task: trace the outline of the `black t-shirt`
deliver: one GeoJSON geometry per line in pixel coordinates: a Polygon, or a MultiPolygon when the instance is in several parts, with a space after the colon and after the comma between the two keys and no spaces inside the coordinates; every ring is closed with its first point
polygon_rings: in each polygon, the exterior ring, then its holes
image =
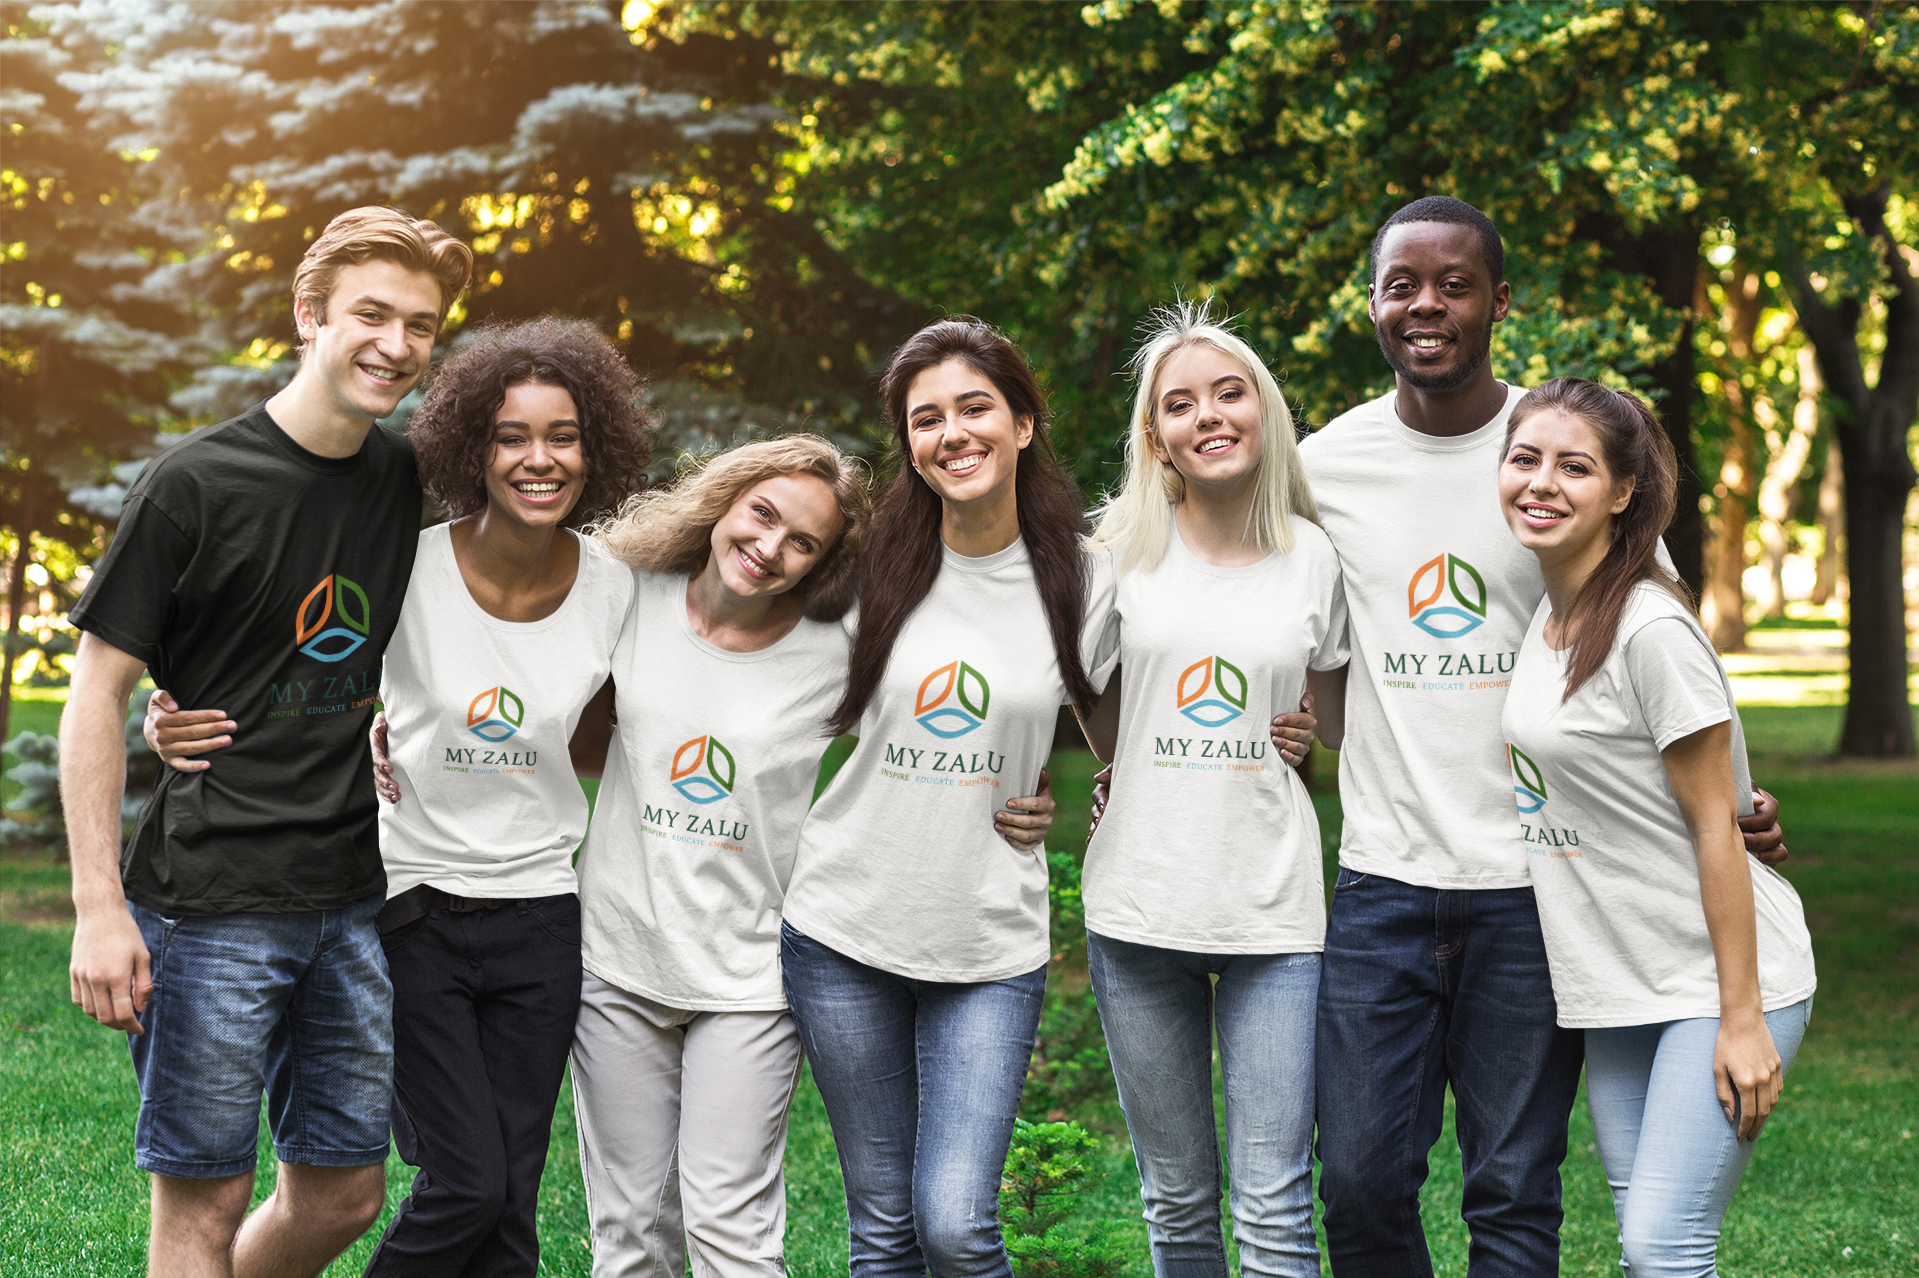
{"type": "Polygon", "coordinates": [[[261,406],[197,433],[150,463],[127,495],[115,537],[71,617],[74,625],[141,659],[182,708],[222,708],[237,725],[233,744],[210,755],[211,769],[187,774],[164,766],[121,858],[127,898],[164,915],[302,911],[344,907],[385,890],[366,737],[378,689],[383,651],[397,623],[415,553],[422,498],[411,446],[403,437],[376,426],[353,458],[323,458],[295,444],[261,406]]]}

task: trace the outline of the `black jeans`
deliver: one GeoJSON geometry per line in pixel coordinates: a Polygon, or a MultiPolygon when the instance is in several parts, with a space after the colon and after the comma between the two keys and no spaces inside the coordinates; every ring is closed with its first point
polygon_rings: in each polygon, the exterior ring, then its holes
{"type": "Polygon", "coordinates": [[[1419,1191],[1428,1173],[1428,1152],[1442,1131],[1445,1088],[1454,1092],[1464,1180],[1462,1212],[1470,1231],[1468,1278],[1540,1278],[1557,1274],[1561,1210],[1560,1170],[1584,1052],[1580,1031],[1560,1029],[1533,889],[1438,890],[1340,869],[1322,959],[1316,1038],[1318,1142],[1328,1255],[1336,1278],[1431,1278],[1433,1271],[1419,1216],[1419,1191]]]}
{"type": "Polygon", "coordinates": [[[365,1272],[407,1278],[529,1278],[538,1271],[537,1200],[555,1106],[573,1036],[581,988],[580,906],[577,896],[569,894],[462,912],[440,905],[382,937],[394,986],[394,1136],[401,1158],[420,1169],[365,1272]]]}

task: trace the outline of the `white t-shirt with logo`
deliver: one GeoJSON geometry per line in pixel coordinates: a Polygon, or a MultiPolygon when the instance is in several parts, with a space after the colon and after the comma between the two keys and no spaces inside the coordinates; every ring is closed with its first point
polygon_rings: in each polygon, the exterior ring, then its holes
{"type": "Polygon", "coordinates": [[[1270,744],[1269,725],[1274,716],[1298,709],[1308,669],[1332,669],[1346,662],[1347,617],[1338,560],[1322,529],[1295,515],[1293,551],[1238,568],[1208,565],[1186,548],[1175,526],[1162,561],[1152,572],[1127,572],[1117,581],[1117,606],[1102,643],[1102,655],[1116,645],[1123,674],[1112,796],[1087,852],[1082,885],[1088,929],[1117,940],[1191,952],[1242,954],[1312,952],[1323,950],[1326,915],[1319,825],[1306,787],[1270,744]]]}
{"type": "MultiPolygon", "coordinates": [[[[1746,794],[1743,741],[1729,683],[1705,633],[1683,604],[1654,583],[1642,583],[1631,596],[1605,664],[1563,705],[1568,653],[1552,651],[1543,637],[1551,602],[1542,601],[1525,636],[1503,717],[1519,823],[1517,844],[1531,869],[1561,1026],[1597,1028],[1719,1016],[1717,971],[1702,902],[1696,853],[1659,752],[1676,740],[1730,719],[1735,737],[1735,785],[1746,794]]],[[[1811,946],[1800,899],[1785,878],[1748,855],[1755,901],[1760,987],[1765,1011],[1787,1007],[1812,995],[1816,984],[1811,946]]]]}
{"type": "Polygon", "coordinates": [[[381,688],[388,724],[388,749],[401,801],[379,806],[380,839],[390,898],[424,883],[459,896],[493,899],[532,898],[574,892],[573,852],[587,830],[589,808],[569,759],[568,744],[585,704],[603,686],[631,593],[630,573],[595,544],[580,538],[577,577],[561,607],[537,622],[515,623],[492,617],[475,602],[460,575],[447,523],[420,532],[415,564],[393,640],[386,650],[381,688]]]}
{"type": "Polygon", "coordinates": [[[1525,858],[1514,849],[1499,719],[1521,637],[1545,586],[1535,559],[1506,526],[1496,489],[1507,418],[1523,391],[1508,386],[1506,404],[1489,423],[1468,435],[1442,439],[1414,431],[1399,420],[1393,392],[1340,416],[1302,443],[1302,454],[1324,527],[1339,555],[1352,628],[1339,782],[1344,816],[1340,863],[1352,870],[1434,888],[1514,888],[1529,883],[1525,858]]]}
{"type": "MultiPolygon", "coordinates": [[[[858,745],[802,825],[798,860],[786,898],[785,919],[800,932],[860,962],[912,979],[982,983],[1042,968],[1050,957],[1045,850],[1020,851],[995,831],[993,816],[1010,798],[1034,794],[1067,695],[1024,540],[992,555],[969,559],[946,548],[933,588],[900,629],[885,675],[860,721],[858,745]]],[[[1113,598],[1109,555],[1096,555],[1083,651],[1090,657],[1113,598]]]]}
{"type": "Polygon", "coordinates": [[[694,633],[687,615],[687,575],[633,573],[632,606],[613,658],[617,720],[592,827],[579,858],[584,966],[609,983],[672,1007],[698,1011],[784,1009],[778,938],[782,903],[827,738],[824,723],[844,690],[849,642],[840,624],[803,620],[777,643],[755,652],[733,652],[714,646],[694,633]]]}

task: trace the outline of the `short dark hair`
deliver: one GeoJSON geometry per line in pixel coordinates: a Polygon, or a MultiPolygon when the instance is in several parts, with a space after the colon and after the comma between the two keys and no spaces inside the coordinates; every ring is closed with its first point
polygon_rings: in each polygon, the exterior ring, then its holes
{"type": "Polygon", "coordinates": [[[1429,196],[1414,201],[1402,207],[1382,224],[1373,239],[1369,253],[1369,280],[1376,282],[1378,260],[1383,241],[1389,229],[1402,224],[1425,222],[1468,226],[1473,229],[1480,240],[1482,255],[1495,287],[1504,280],[1504,258],[1503,241],[1493,222],[1480,210],[1464,201],[1448,196],[1429,196]]]}
{"type": "Polygon", "coordinates": [[[581,445],[587,471],[581,498],[565,521],[565,527],[581,528],[617,508],[626,497],[644,487],[652,443],[650,422],[640,399],[641,382],[628,363],[592,323],[547,317],[525,322],[492,324],[442,365],[408,426],[423,488],[453,519],[472,514],[487,506],[486,466],[493,447],[495,417],[510,387],[532,383],[566,389],[580,414],[581,445]]]}

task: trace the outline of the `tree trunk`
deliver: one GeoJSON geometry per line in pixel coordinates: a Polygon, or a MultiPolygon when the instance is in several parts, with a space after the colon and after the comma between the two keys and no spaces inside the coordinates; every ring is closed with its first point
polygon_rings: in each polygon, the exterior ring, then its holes
{"type": "Polygon", "coordinates": [[[32,532],[29,524],[17,530],[18,548],[10,570],[8,594],[8,619],[3,658],[0,662],[0,744],[9,739],[11,698],[14,665],[17,654],[21,612],[23,608],[26,582],[25,573],[31,557],[32,532]]]}
{"type": "Polygon", "coordinates": [[[1660,394],[1656,407],[1678,460],[1678,489],[1674,518],[1663,537],[1680,577],[1696,597],[1702,591],[1704,530],[1701,508],[1702,488],[1697,471],[1692,428],[1696,377],[1694,343],[1700,231],[1696,225],[1657,225],[1632,235],[1621,221],[1609,216],[1581,217],[1574,234],[1604,244],[1610,266],[1620,271],[1646,275],[1664,305],[1685,317],[1673,352],[1647,369],[1660,394]]]}
{"type": "Polygon", "coordinates": [[[1826,469],[1821,481],[1818,497],[1818,519],[1822,532],[1822,548],[1817,564],[1811,602],[1822,607],[1835,599],[1844,600],[1850,597],[1843,571],[1844,518],[1844,471],[1842,455],[1835,437],[1828,441],[1826,469]]]}
{"type": "Polygon", "coordinates": [[[1902,548],[1906,503],[1916,477],[1907,442],[1919,404],[1919,289],[1884,218],[1890,190],[1883,185],[1871,193],[1844,196],[1844,208],[1864,234],[1881,243],[1887,282],[1885,340],[1875,384],[1867,385],[1857,334],[1864,303],[1854,296],[1834,306],[1825,303],[1802,261],[1786,262],[1800,300],[1801,322],[1815,346],[1825,383],[1847,408],[1836,423],[1847,488],[1845,497],[1846,553],[1850,593],[1850,686],[1839,754],[1864,757],[1912,757],[1916,752],[1909,693],[1902,548]]]}
{"type": "MultiPolygon", "coordinates": [[[[1773,421],[1766,424],[1771,459],[1759,488],[1758,505],[1762,520],[1760,538],[1768,572],[1768,596],[1762,607],[1763,615],[1771,619],[1785,616],[1783,565],[1789,546],[1785,525],[1792,512],[1794,493],[1809,456],[1818,421],[1818,400],[1821,388],[1816,358],[1810,345],[1802,345],[1798,353],[1798,390],[1790,433],[1779,441],[1773,421]]],[[[1761,398],[1756,403],[1769,418],[1774,414],[1769,399],[1761,398]]]]}
{"type": "MultiPolygon", "coordinates": [[[[1726,292],[1727,300],[1722,319],[1728,357],[1719,368],[1728,435],[1718,481],[1710,539],[1704,551],[1701,618],[1715,647],[1723,652],[1744,650],[1746,643],[1744,580],[1746,532],[1751,518],[1759,464],[1755,425],[1763,391],[1748,396],[1742,376],[1752,366],[1761,309],[1758,274],[1741,262],[1726,292]]],[[[1709,304],[1702,276],[1694,311],[1703,316],[1709,304]]]]}

